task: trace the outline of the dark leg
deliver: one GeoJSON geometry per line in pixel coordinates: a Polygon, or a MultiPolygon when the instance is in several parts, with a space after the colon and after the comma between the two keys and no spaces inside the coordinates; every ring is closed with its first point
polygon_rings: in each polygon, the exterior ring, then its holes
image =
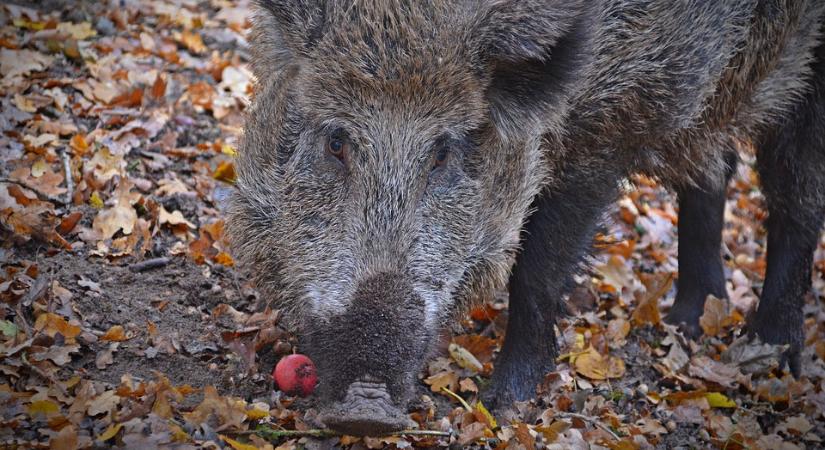
{"type": "Polygon", "coordinates": [[[825,94],[825,44],[817,52],[818,61],[815,65],[814,88],[790,116],[785,124],[763,140],[758,147],[758,166],[769,211],[768,224],[767,273],[759,305],[750,328],[765,341],[776,344],[789,344],[790,348],[785,357],[793,374],[798,377],[801,368],[800,353],[803,343],[803,308],[804,297],[810,289],[812,259],[825,213],[825,94]]]}
{"type": "Polygon", "coordinates": [[[728,171],[723,182],[707,182],[698,186],[689,186],[678,190],[679,212],[678,241],[678,257],[679,267],[678,290],[675,302],[666,319],[670,323],[681,326],[685,333],[692,337],[698,337],[702,332],[699,326],[699,319],[703,312],[705,301],[709,293],[721,299],[727,296],[722,262],[720,255],[725,200],[727,183],[735,168],[737,160],[735,152],[728,152],[726,158],[728,171]]]}
{"type": "Polygon", "coordinates": [[[547,372],[553,369],[557,350],[554,328],[556,316],[564,309],[561,299],[576,265],[590,246],[598,221],[606,206],[615,198],[617,176],[588,171],[567,173],[561,187],[541,193],[533,202],[535,212],[530,216],[522,234],[522,250],[516,261],[509,283],[509,316],[504,344],[496,362],[491,388],[487,392],[487,401],[499,407],[509,406],[514,400],[522,401],[535,396],[537,386],[547,372]]]}

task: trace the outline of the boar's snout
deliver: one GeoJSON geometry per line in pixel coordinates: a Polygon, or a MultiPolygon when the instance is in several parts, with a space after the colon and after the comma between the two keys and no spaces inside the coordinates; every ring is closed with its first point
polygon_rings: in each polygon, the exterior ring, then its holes
{"type": "Polygon", "coordinates": [[[317,317],[309,322],[301,339],[306,339],[304,348],[317,365],[319,374],[318,397],[321,403],[321,419],[327,427],[349,434],[374,435],[403,428],[406,424],[406,407],[413,391],[415,380],[426,358],[433,334],[425,323],[425,301],[405,274],[382,272],[365,278],[359,282],[350,301],[344,311],[331,317],[317,317]]]}
{"type": "Polygon", "coordinates": [[[350,435],[377,435],[399,430],[408,427],[410,421],[402,411],[393,405],[390,395],[385,384],[365,381],[356,381],[348,387],[344,400],[334,405],[325,413],[321,415],[321,420],[326,426],[335,431],[350,435]]]}

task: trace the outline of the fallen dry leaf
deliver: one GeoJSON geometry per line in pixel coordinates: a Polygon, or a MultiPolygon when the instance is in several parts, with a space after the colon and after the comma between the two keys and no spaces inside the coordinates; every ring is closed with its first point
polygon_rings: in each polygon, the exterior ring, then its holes
{"type": "Polygon", "coordinates": [[[119,342],[124,341],[130,339],[128,338],[122,325],[114,325],[105,333],[101,337],[100,335],[100,340],[104,341],[119,342]]]}
{"type": "Polygon", "coordinates": [[[97,234],[99,239],[103,240],[110,239],[119,231],[126,235],[132,234],[137,221],[137,214],[132,205],[130,193],[131,186],[128,182],[124,180],[119,185],[114,201],[114,205],[99,212],[93,222],[92,227],[97,234]]]}
{"type": "Polygon", "coordinates": [[[734,366],[715,361],[705,356],[696,356],[691,359],[689,369],[689,373],[694,376],[713,382],[726,387],[734,387],[737,381],[737,378],[740,374],[739,370],[734,366]]]}
{"type": "Polygon", "coordinates": [[[625,364],[621,359],[608,355],[602,355],[592,347],[588,347],[585,351],[575,356],[573,361],[573,365],[577,373],[593,380],[602,380],[621,377],[625,371],[625,364]]]}

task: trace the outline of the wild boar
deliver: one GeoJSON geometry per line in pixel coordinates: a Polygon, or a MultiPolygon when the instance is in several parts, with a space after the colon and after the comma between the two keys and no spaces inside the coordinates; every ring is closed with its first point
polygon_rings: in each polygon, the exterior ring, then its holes
{"type": "Polygon", "coordinates": [[[405,427],[406,406],[421,367],[431,354],[440,328],[461,306],[509,286],[509,322],[488,395],[502,405],[534,396],[537,384],[552,367],[557,350],[554,320],[563,310],[563,296],[605,210],[616,197],[621,179],[637,172],[658,178],[679,193],[679,291],[669,319],[695,334],[706,295],[725,296],[720,247],[725,185],[736,164],[735,143],[748,140],[756,147],[770,214],[767,277],[752,330],[768,342],[790,344],[790,367],[797,373],[802,342],[802,295],[809,289],[812,256],[825,210],[825,51],[822,44],[824,2],[799,0],[674,1],[666,0],[258,0],[250,46],[257,86],[237,164],[238,179],[228,215],[228,231],[238,260],[250,270],[262,294],[279,300],[300,329],[301,347],[318,365],[321,419],[329,427],[350,434],[375,434],[405,427]]]}

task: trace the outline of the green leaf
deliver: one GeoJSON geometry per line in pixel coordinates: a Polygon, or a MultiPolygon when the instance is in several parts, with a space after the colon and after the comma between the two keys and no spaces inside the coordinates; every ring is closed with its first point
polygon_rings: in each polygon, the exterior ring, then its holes
{"type": "Polygon", "coordinates": [[[8,337],[12,337],[16,336],[18,329],[16,325],[12,322],[5,320],[0,320],[0,331],[4,335],[8,337]]]}

